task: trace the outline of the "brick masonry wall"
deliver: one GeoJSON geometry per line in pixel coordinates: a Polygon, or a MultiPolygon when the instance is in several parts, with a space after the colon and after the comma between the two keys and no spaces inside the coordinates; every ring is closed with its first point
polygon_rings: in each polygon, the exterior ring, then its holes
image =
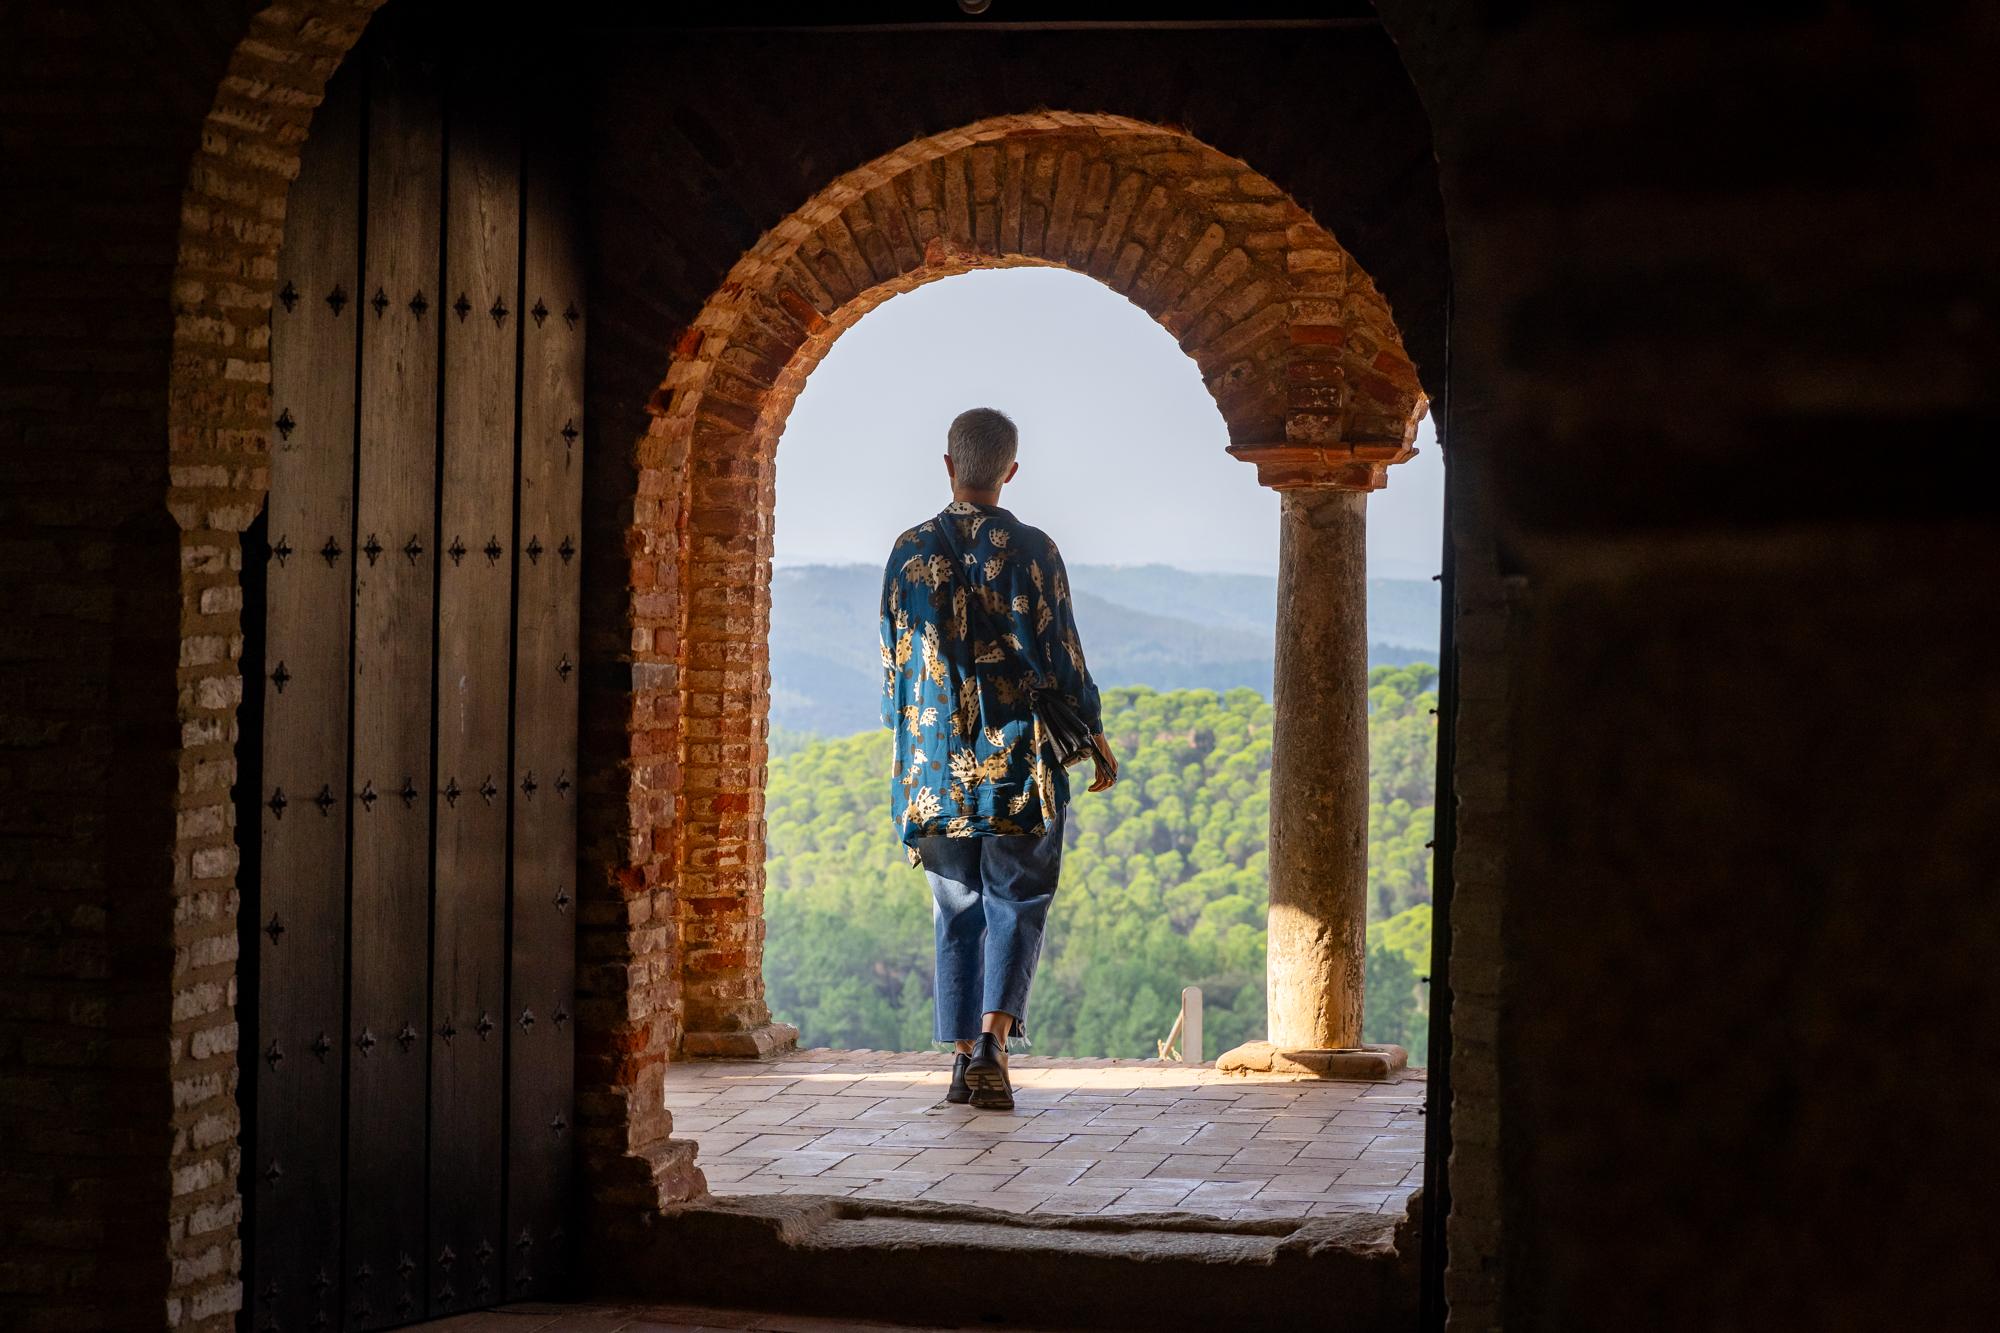
{"type": "Polygon", "coordinates": [[[12,910],[0,926],[0,1138],[7,1145],[0,1227],[0,1322],[16,1328],[230,1327],[237,1304],[234,847],[230,804],[240,600],[236,535],[261,501],[265,315],[285,189],[319,85],[358,30],[366,7],[329,4],[250,15],[244,4],[12,6],[6,21],[6,173],[11,197],[36,203],[11,210],[3,260],[8,312],[0,358],[0,521],[5,527],[5,814],[0,872],[12,910]]]}
{"type": "Polygon", "coordinates": [[[4,333],[6,589],[7,817],[0,875],[23,912],[0,927],[8,957],[0,1017],[7,1203],[0,1226],[0,1320],[12,1327],[88,1328],[151,1322],[223,1326],[235,1304],[234,851],[228,804],[236,681],[236,531],[255,509],[263,479],[253,459],[263,420],[258,266],[273,252],[285,181],[312,99],[343,38],[318,20],[279,12],[250,26],[242,5],[210,4],[164,13],[142,6],[18,7],[0,44],[9,51],[7,179],[38,207],[13,211],[6,255],[10,321],[4,333]],[[249,26],[258,52],[230,61],[229,35],[249,26]],[[151,64],[155,78],[105,80],[93,71],[151,64]]]}
{"type": "Polygon", "coordinates": [[[171,296],[175,322],[168,402],[169,508],[180,530],[181,561],[177,837],[173,855],[174,955],[170,1049],[175,1126],[168,1239],[173,1264],[165,1321],[172,1327],[229,1328],[242,1302],[237,1081],[237,850],[234,814],[236,711],[243,698],[239,535],[261,509],[268,483],[270,401],[269,320],[288,189],[324,85],[365,25],[375,3],[364,2],[270,8],[255,14],[230,60],[203,126],[181,206],[181,232],[171,296]]]}
{"type": "Polygon", "coordinates": [[[842,176],[750,247],[677,343],[644,446],[686,461],[678,528],[629,535],[649,556],[677,547],[684,610],[678,643],[682,717],[676,855],[686,1043],[703,1054],[731,1050],[728,1039],[771,1022],[762,997],[763,862],[774,460],[787,414],[811,371],[839,334],[893,294],[974,267],[1028,263],[1064,266],[1094,276],[1154,315],[1198,364],[1238,448],[1295,447],[1315,475],[1365,489],[1381,483],[1386,467],[1407,457],[1424,399],[1386,303],[1340,244],[1265,176],[1187,136],[1116,117],[1050,113],[992,119],[913,143],[842,176]]]}

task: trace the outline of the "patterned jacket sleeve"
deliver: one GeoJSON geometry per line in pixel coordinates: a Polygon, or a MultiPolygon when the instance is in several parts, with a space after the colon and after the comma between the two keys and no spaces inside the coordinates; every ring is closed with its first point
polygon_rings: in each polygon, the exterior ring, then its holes
{"type": "Polygon", "coordinates": [[[893,657],[896,638],[895,615],[900,600],[899,589],[898,557],[901,553],[901,542],[892,551],[884,573],[880,603],[879,634],[881,650],[882,676],[880,711],[882,726],[894,730],[899,721],[895,700],[896,670],[893,657]]]}
{"type": "Polygon", "coordinates": [[[1094,734],[1102,731],[1101,706],[1098,690],[1088,670],[1075,621],[1067,573],[1059,551],[1050,540],[1047,553],[1049,567],[1046,586],[1041,591],[1051,614],[1043,615],[1039,605],[1030,609],[1039,658],[1057,689],[1073,702],[1081,719],[1094,734]]]}

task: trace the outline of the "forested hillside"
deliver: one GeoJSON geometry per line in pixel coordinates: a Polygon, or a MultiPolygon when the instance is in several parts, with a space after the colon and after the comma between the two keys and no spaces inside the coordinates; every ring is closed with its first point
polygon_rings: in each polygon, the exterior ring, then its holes
{"type": "MultiPolygon", "coordinates": [[[[1080,631],[1093,674],[1101,685],[1148,685],[1158,689],[1247,687],[1270,695],[1277,582],[1271,576],[1190,572],[1161,565],[1078,565],[1070,568],[1080,631]]],[[[784,566],[772,572],[771,724],[782,733],[841,736],[875,726],[880,678],[877,621],[881,573],[878,567],[855,565],[784,566]]],[[[1436,585],[1426,581],[1374,579],[1369,582],[1368,612],[1371,666],[1435,660],[1439,617],[1436,585]]]]}
{"type": "MultiPolygon", "coordinates": [[[[1271,707],[1256,691],[1106,689],[1106,726],[1123,761],[1123,780],[1107,795],[1078,794],[1072,809],[1063,874],[1027,1019],[1035,1050],[1043,1054],[1149,1056],[1174,1022],[1181,986],[1203,986],[1209,1057],[1263,1032],[1271,707]]],[[[811,742],[772,762],[768,792],[767,991],[775,1015],[800,1027],[805,1044],[921,1050],[931,1040],[932,937],[929,894],[921,871],[908,867],[886,812],[891,733],[882,730],[811,742]]],[[[1405,1044],[1422,1064],[1427,1045],[1424,987],[1430,940],[1428,860],[1435,758],[1435,668],[1421,665],[1371,671],[1370,917],[1366,1038],[1405,1044]]]]}

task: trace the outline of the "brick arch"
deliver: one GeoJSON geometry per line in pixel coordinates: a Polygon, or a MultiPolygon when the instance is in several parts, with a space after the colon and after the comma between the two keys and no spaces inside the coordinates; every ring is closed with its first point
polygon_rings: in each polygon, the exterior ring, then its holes
{"type": "Polygon", "coordinates": [[[234,1328],[240,1304],[236,986],[237,853],[232,795],[238,706],[242,699],[240,537],[266,502],[271,423],[269,325],[288,192],[325,87],[383,0],[309,0],[259,9],[234,45],[201,129],[182,195],[171,289],[173,324],[168,371],[168,505],[179,533],[177,802],[172,856],[171,1093],[174,1131],[163,1174],[173,1182],[163,1238],[171,1265],[164,1297],[166,1323],[181,1328],[234,1328]]]}
{"type": "Polygon", "coordinates": [[[1178,131],[1117,116],[1045,112],[996,118],[916,141],[840,177],[768,232],[740,259],[679,340],[639,450],[642,500],[632,534],[635,605],[666,612],[650,636],[655,655],[678,667],[678,691],[658,702],[676,713],[671,866],[681,947],[682,1041],[691,1054],[763,1053],[788,1040],[762,999],[763,792],[767,749],[769,594],[776,446],[806,379],[840,335],[887,299],[934,280],[978,268],[1055,265],[1094,277],[1150,313],[1195,361],[1226,423],[1232,454],[1255,464],[1264,485],[1378,490],[1389,466],[1405,460],[1428,402],[1385,299],[1342,246],[1280,187],[1247,165],[1178,131]],[[649,595],[667,580],[679,596],[649,595]]]}

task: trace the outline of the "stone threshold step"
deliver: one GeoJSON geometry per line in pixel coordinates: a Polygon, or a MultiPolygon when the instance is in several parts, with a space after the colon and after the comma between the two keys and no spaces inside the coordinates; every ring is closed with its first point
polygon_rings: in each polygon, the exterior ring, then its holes
{"type": "Polygon", "coordinates": [[[958,1326],[988,1324],[1073,1329],[1406,1330],[1414,1325],[1417,1297],[1416,1210],[1401,1219],[1373,1214],[1233,1221],[1170,1213],[1121,1217],[1018,1215],[967,1205],[787,1195],[716,1199],[661,1211],[629,1246],[607,1247],[594,1257],[588,1289],[602,1298],[683,1302],[958,1326]]]}

